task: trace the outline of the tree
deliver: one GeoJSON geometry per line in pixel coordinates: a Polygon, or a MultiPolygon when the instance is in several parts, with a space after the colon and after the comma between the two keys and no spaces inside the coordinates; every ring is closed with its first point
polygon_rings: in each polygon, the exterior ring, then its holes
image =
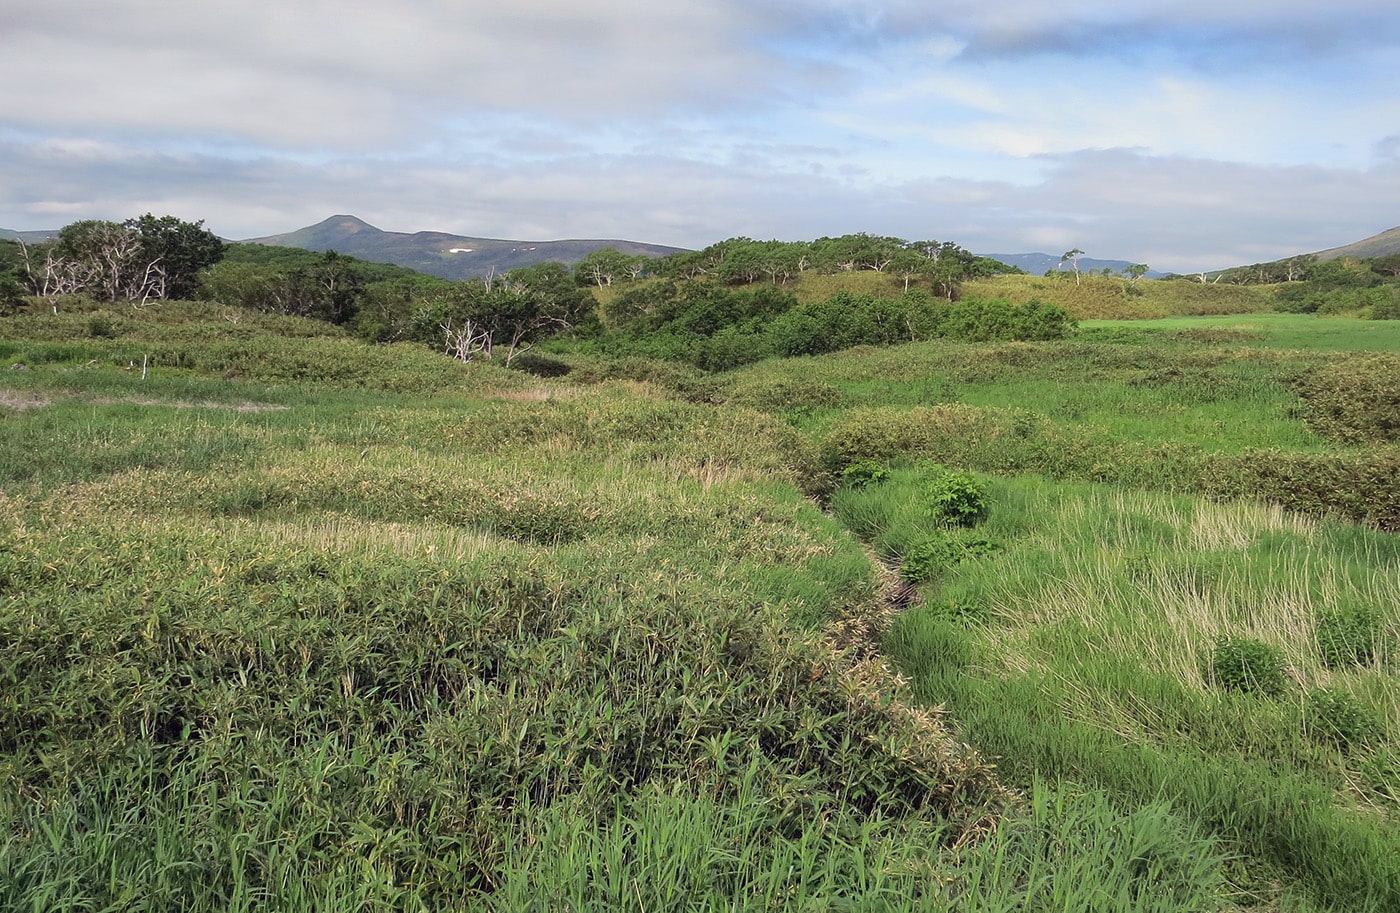
{"type": "Polygon", "coordinates": [[[916,250],[906,249],[898,254],[890,265],[891,272],[903,281],[904,291],[908,293],[913,278],[929,273],[936,262],[923,254],[916,250]]]}
{"type": "Polygon", "coordinates": [[[154,298],[189,297],[197,286],[197,273],[223,258],[224,242],[201,228],[202,223],[187,223],[170,216],[157,218],[149,214],[120,223],[104,220],[81,220],[65,226],[54,240],[24,252],[27,281],[34,293],[48,297],[82,292],[99,296],[109,301],[125,300],[142,303],[154,298]]]}
{"type": "Polygon", "coordinates": [[[873,235],[866,233],[856,233],[833,238],[822,238],[812,243],[814,258],[822,268],[832,271],[872,270],[881,272],[890,265],[905,245],[904,240],[894,237],[873,235]]]}
{"type": "Polygon", "coordinates": [[[1071,262],[1076,279],[1076,285],[1080,285],[1080,279],[1079,258],[1086,252],[1081,249],[1075,248],[1064,253],[1061,258],[1060,264],[1062,267],[1065,262],[1071,262]]]}
{"type": "Polygon", "coordinates": [[[1400,276],[1400,252],[1375,258],[1369,261],[1369,265],[1373,272],[1394,277],[1400,276]]]}
{"type": "Polygon", "coordinates": [[[1291,282],[1300,279],[1310,264],[1316,260],[1313,254],[1293,258],[1286,262],[1285,271],[1285,281],[1291,282]]]}
{"type": "Polygon", "coordinates": [[[1125,270],[1129,277],[1132,285],[1135,285],[1145,274],[1150,268],[1147,264],[1133,264],[1125,270]]]}
{"type": "Polygon", "coordinates": [[[633,258],[612,247],[603,247],[590,252],[575,265],[575,273],[580,283],[595,285],[599,288],[613,284],[615,280],[628,275],[633,258]]]}
{"type": "Polygon", "coordinates": [[[192,297],[198,285],[198,272],[222,260],[227,246],[220,238],[203,228],[203,221],[187,222],[169,215],[158,218],[148,213],[138,218],[126,220],[123,226],[135,231],[140,240],[141,258],[149,262],[158,263],[166,278],[165,298],[186,299],[192,297]]]}
{"type": "Polygon", "coordinates": [[[589,310],[578,297],[556,294],[550,288],[558,274],[544,264],[505,274],[500,281],[462,283],[451,297],[432,310],[448,354],[463,361],[494,358],[504,348],[504,362],[508,367],[513,359],[544,337],[570,328],[589,310]]]}

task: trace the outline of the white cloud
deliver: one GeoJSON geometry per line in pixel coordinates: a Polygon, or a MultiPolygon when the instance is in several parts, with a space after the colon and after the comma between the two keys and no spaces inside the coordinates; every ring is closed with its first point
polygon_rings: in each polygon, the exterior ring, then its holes
{"type": "Polygon", "coordinates": [[[522,0],[508,4],[447,0],[270,2],[49,0],[7,10],[0,34],[0,80],[25,89],[0,94],[0,227],[44,228],[74,216],[120,218],[150,210],[206,219],[212,229],[237,238],[283,231],[347,210],[388,228],[536,239],[601,235],[694,246],[732,235],[802,238],[858,230],[950,239],[983,250],[1056,243],[1176,270],[1334,246],[1389,227],[1385,202],[1395,200],[1400,101],[1390,89],[1400,63],[1400,20],[1382,0],[1340,0],[1324,7],[1287,0],[1070,0],[1066,3],[882,0],[688,0],[639,6],[632,0],[522,0]]]}

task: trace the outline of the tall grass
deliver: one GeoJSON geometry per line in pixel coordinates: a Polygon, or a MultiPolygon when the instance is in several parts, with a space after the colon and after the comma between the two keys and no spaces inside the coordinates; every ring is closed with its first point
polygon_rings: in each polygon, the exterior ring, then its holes
{"type": "MultiPolygon", "coordinates": [[[[1400,899],[1400,805],[1396,804],[1393,743],[1400,732],[1400,682],[1389,659],[1400,639],[1399,547],[1393,538],[1290,514],[1253,502],[1218,504],[1181,496],[1025,480],[994,483],[991,517],[975,532],[996,547],[964,553],[919,586],[923,602],[899,619],[887,642],[926,700],[946,703],[974,743],[1016,776],[1044,775],[1083,780],[1134,803],[1164,797],[1197,823],[1279,870],[1301,872],[1308,891],[1345,909],[1387,909],[1400,899]],[[1223,636],[1254,639],[1278,648],[1287,687],[1277,699],[1224,691],[1211,677],[1212,650],[1223,636]],[[1368,659],[1338,666],[1319,649],[1318,626],[1333,613],[1350,611],[1375,619],[1368,659]]],[[[921,469],[895,469],[883,484],[836,492],[831,506],[845,522],[896,559],[907,558],[929,534],[928,512],[918,508],[921,469]]]]}

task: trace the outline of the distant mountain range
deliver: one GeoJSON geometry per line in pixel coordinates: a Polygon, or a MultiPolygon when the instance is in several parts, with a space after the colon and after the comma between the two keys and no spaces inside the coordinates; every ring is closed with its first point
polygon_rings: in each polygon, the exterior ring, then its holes
{"type": "MultiPolygon", "coordinates": [[[[408,233],[384,231],[352,215],[337,215],[292,232],[245,240],[241,242],[301,248],[314,251],[332,250],[372,262],[391,263],[432,275],[455,280],[484,276],[551,260],[571,266],[598,248],[612,247],[628,254],[662,257],[685,249],[623,240],[583,240],[521,241],[470,237],[427,231],[408,233]]],[[[1323,261],[1343,257],[1372,258],[1400,252],[1400,226],[1351,244],[1300,256],[1312,256],[1323,261]]],[[[1037,253],[983,255],[1038,276],[1055,269],[1071,270],[1058,256],[1037,253]]],[[[58,231],[15,231],[0,228],[0,239],[39,242],[56,235],[58,231]]],[[[1080,271],[1109,268],[1118,272],[1131,266],[1133,261],[1080,258],[1080,271]]],[[[1150,269],[1147,277],[1159,277],[1167,274],[1150,269]]]]}
{"type": "Polygon", "coordinates": [[[18,231],[6,229],[0,229],[0,240],[8,240],[23,241],[28,244],[39,243],[57,235],[59,230],[48,230],[18,231]]]}
{"type": "Polygon", "coordinates": [[[595,250],[609,246],[626,254],[662,257],[684,249],[622,240],[584,240],[520,241],[471,237],[426,231],[410,233],[384,231],[352,215],[335,215],[319,223],[288,233],[249,239],[244,242],[321,251],[331,250],[367,261],[396,264],[427,274],[454,280],[485,276],[547,261],[558,261],[571,266],[595,250]]]}
{"type": "MultiPolygon", "coordinates": [[[[981,255],[1021,269],[1032,275],[1042,275],[1051,270],[1073,271],[1073,265],[1059,257],[1043,253],[1027,253],[1025,254],[989,254],[981,255]]],[[[1119,260],[1105,260],[1080,257],[1079,262],[1080,273],[1087,273],[1091,270],[1102,270],[1106,268],[1118,272],[1135,265],[1133,261],[1119,260]]],[[[1168,274],[1154,270],[1150,270],[1144,274],[1150,278],[1159,278],[1168,274]]]]}

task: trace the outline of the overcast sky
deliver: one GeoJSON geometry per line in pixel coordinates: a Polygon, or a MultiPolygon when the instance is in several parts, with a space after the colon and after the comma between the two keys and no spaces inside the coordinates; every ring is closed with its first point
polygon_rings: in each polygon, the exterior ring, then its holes
{"type": "Polygon", "coordinates": [[[232,239],[289,231],[342,212],[391,231],[431,230],[510,239],[619,238],[697,248],[731,236],[801,240],[859,231],[955,242],[981,254],[1084,249],[1090,257],[1148,262],[1155,269],[1189,271],[1239,265],[1346,244],[1400,224],[1400,19],[1391,0],[1061,0],[592,0],[373,0],[49,0],[5,3],[0,15],[0,228],[51,229],[77,219],[176,214],[232,239]]]}

